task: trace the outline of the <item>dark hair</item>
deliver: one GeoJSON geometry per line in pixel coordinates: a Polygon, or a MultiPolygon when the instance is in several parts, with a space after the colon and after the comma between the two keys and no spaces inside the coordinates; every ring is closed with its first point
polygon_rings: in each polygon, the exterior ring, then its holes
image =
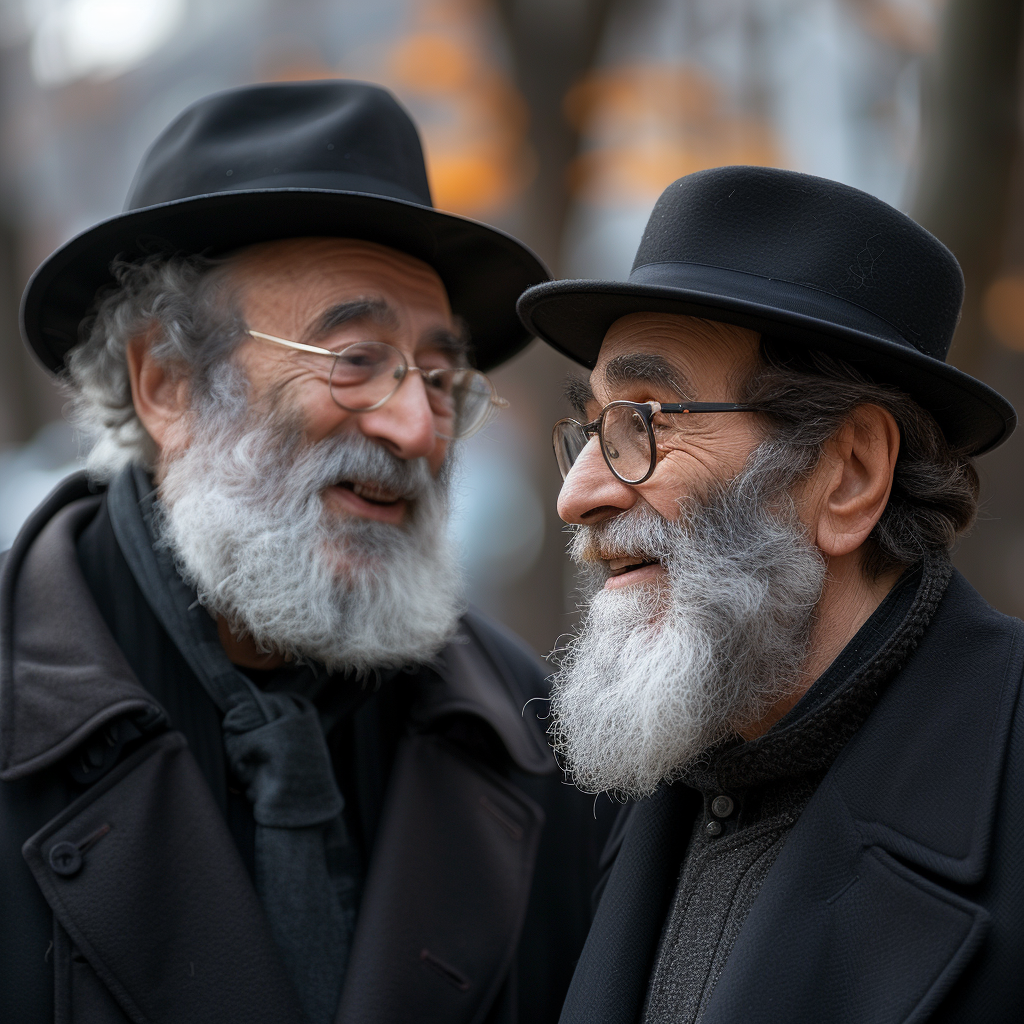
{"type": "Polygon", "coordinates": [[[970,456],[948,444],[934,417],[904,392],[892,386],[877,383],[846,362],[819,352],[791,350],[766,337],[761,340],[759,365],[746,381],[741,401],[770,407],[771,412],[761,413],[766,427],[766,442],[778,446],[780,474],[788,475],[787,485],[811,472],[821,457],[826,442],[834,437],[856,407],[868,404],[880,406],[892,415],[900,431],[900,445],[888,505],[869,536],[870,549],[864,569],[873,579],[890,570],[911,565],[929,551],[949,551],[958,536],[970,527],[978,513],[979,477],[970,456]]]}

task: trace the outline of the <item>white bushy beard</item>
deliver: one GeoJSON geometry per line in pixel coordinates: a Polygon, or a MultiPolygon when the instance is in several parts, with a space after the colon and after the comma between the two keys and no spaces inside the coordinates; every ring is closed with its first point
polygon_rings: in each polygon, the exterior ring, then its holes
{"type": "Polygon", "coordinates": [[[573,782],[585,792],[640,798],[650,795],[661,782],[677,778],[707,749],[763,716],[779,699],[794,691],[826,574],[822,557],[806,536],[786,495],[768,485],[756,451],[744,472],[709,501],[688,503],[677,521],[667,521],[644,503],[601,525],[577,529],[569,553],[581,568],[586,611],[580,630],[566,648],[553,680],[550,733],[557,753],[573,782]],[[601,552],[616,557],[638,555],[661,562],[667,573],[657,582],[602,590],[610,574],[601,552]]]}
{"type": "Polygon", "coordinates": [[[295,417],[273,411],[244,417],[221,410],[198,416],[190,446],[168,463],[160,489],[158,531],[184,578],[195,588],[201,604],[215,616],[223,616],[236,634],[248,634],[261,650],[280,652],[303,661],[316,661],[331,670],[367,671],[426,662],[452,637],[464,607],[462,570],[446,536],[450,466],[434,479],[424,458],[405,461],[355,431],[309,444],[295,417]],[[332,483],[351,480],[376,483],[402,494],[409,503],[405,521],[399,526],[328,511],[321,492],[332,483]]]}

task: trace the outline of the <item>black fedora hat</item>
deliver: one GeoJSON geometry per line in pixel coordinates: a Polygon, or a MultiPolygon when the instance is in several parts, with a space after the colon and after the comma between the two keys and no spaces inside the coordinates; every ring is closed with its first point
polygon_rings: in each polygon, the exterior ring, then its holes
{"type": "Polygon", "coordinates": [[[846,360],[878,382],[899,386],[935,417],[950,443],[977,455],[1005,441],[1017,423],[1013,407],[996,391],[944,362],[959,317],[964,285],[960,268],[950,251],[916,222],[875,197],[831,180],[772,168],[735,166],[706,170],[679,179],[665,190],[652,212],[627,282],[557,281],[534,286],[521,297],[518,308],[524,324],[553,347],[592,369],[606,331],[620,317],[640,311],[679,313],[739,325],[792,345],[823,351],[846,360]]]}
{"type": "Polygon", "coordinates": [[[36,270],[23,297],[20,322],[27,343],[47,368],[58,373],[68,352],[79,340],[79,326],[100,289],[114,281],[109,268],[115,259],[134,259],[158,252],[217,255],[255,243],[292,237],[331,236],[373,241],[418,257],[436,270],[445,285],[453,311],[467,321],[478,367],[488,369],[511,357],[531,340],[515,314],[515,301],[524,289],[550,278],[545,266],[526,246],[495,228],[433,209],[418,132],[407,113],[385,89],[352,80],[255,85],[214,94],[189,107],[158,138],[142,161],[123,214],[99,223],[63,245],[36,270]]]}

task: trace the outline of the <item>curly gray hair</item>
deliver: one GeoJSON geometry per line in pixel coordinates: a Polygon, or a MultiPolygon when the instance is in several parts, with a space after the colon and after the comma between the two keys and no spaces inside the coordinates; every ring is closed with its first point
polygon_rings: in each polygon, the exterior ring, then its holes
{"type": "Polygon", "coordinates": [[[226,387],[226,375],[218,373],[244,336],[244,324],[227,287],[226,261],[190,256],[154,256],[134,263],[118,262],[112,268],[117,283],[99,296],[93,311],[80,328],[81,341],[68,355],[64,380],[71,397],[71,420],[90,445],[86,468],[95,480],[107,480],[128,463],[137,462],[152,471],[157,453],[155,446],[138,417],[133,404],[126,351],[132,339],[149,335],[152,355],[188,380],[191,402],[197,406],[210,401],[232,401],[238,390],[226,387]]]}

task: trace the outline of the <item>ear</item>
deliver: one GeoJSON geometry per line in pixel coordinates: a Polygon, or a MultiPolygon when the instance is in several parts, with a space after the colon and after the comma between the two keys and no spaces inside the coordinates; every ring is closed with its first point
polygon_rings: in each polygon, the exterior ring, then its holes
{"type": "Polygon", "coordinates": [[[828,557],[832,558],[856,552],[864,543],[881,516],[889,499],[900,440],[897,424],[889,412],[876,405],[864,405],[856,408],[839,432],[829,443],[818,467],[812,475],[809,500],[805,506],[805,521],[818,548],[828,557]]]}
{"type": "Polygon", "coordinates": [[[127,345],[126,355],[133,403],[137,416],[161,453],[182,449],[188,442],[185,415],[189,406],[188,381],[186,375],[154,358],[152,352],[152,334],[135,337],[127,345]]]}

